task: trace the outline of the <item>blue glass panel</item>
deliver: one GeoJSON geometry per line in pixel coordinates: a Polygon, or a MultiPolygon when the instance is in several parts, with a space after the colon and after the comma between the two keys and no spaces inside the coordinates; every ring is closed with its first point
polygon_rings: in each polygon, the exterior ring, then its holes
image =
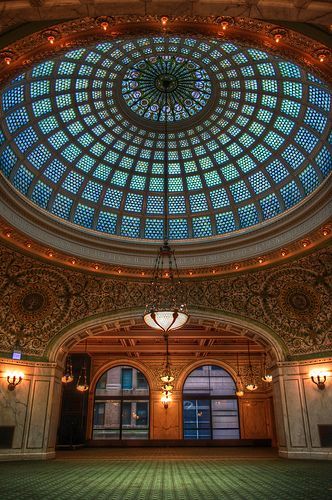
{"type": "Polygon", "coordinates": [[[36,204],[45,209],[52,194],[52,188],[47,185],[41,181],[38,181],[34,188],[34,189],[31,196],[31,200],[35,202],[36,204]]]}
{"type": "Polygon", "coordinates": [[[261,171],[259,171],[254,174],[250,176],[249,175],[249,180],[253,189],[256,194],[259,194],[264,191],[270,188],[271,186],[269,182],[261,171]]]}
{"type": "Polygon", "coordinates": [[[205,216],[207,217],[194,217],[192,220],[193,232],[193,236],[196,238],[212,236],[212,230],[210,218],[210,217],[205,216]]]}
{"type": "Polygon", "coordinates": [[[296,169],[304,162],[305,158],[303,154],[294,146],[290,145],[282,152],[282,156],[289,166],[295,170],[296,169]]]}
{"type": "Polygon", "coordinates": [[[243,201],[251,197],[251,194],[246,185],[244,181],[240,181],[230,186],[230,190],[233,196],[235,203],[238,203],[243,201]]]}
{"type": "Polygon", "coordinates": [[[79,203],[75,211],[74,218],[74,223],[87,228],[91,228],[92,226],[93,219],[94,213],[94,209],[85,205],[79,203]]]}
{"type": "Polygon", "coordinates": [[[319,154],[317,155],[315,159],[318,166],[324,176],[327,176],[332,170],[332,153],[328,151],[327,147],[323,147],[319,154]]]}
{"type": "Polygon", "coordinates": [[[170,239],[187,239],[188,237],[188,223],[186,219],[170,219],[169,222],[169,235],[170,239]]]}
{"type": "Polygon", "coordinates": [[[121,236],[132,237],[130,238],[135,238],[139,237],[140,225],[140,219],[138,218],[123,216],[122,220],[121,231],[121,236]]]}
{"type": "Polygon", "coordinates": [[[295,137],[295,141],[304,149],[309,153],[314,149],[318,141],[318,138],[308,130],[305,128],[301,127],[295,137]]]}
{"type": "Polygon", "coordinates": [[[277,215],[281,212],[281,208],[277,197],[274,193],[267,196],[267,197],[260,200],[260,204],[262,209],[263,215],[263,219],[269,219],[277,215]]]}
{"type": "Polygon", "coordinates": [[[98,201],[102,191],[102,185],[92,181],[89,181],[85,187],[82,193],[83,198],[98,203],[98,201]]]}
{"type": "Polygon", "coordinates": [[[139,194],[132,193],[128,193],[125,204],[125,210],[129,211],[130,212],[141,212],[143,204],[143,196],[139,194]]]}
{"type": "Polygon", "coordinates": [[[144,237],[150,239],[162,239],[163,235],[164,221],[160,219],[151,219],[147,218],[146,221],[145,228],[144,237]]]}
{"type": "Polygon", "coordinates": [[[174,214],[182,214],[186,213],[186,204],[185,197],[183,196],[170,196],[168,199],[168,203],[169,213],[174,214]]]}
{"type": "Polygon", "coordinates": [[[240,221],[240,227],[242,228],[249,227],[258,223],[259,221],[259,217],[258,215],[256,206],[254,204],[250,204],[243,207],[239,207],[238,210],[239,217],[240,221]]]}
{"type": "Polygon", "coordinates": [[[57,194],[54,201],[51,209],[52,213],[64,219],[69,219],[72,205],[74,201],[65,196],[61,194],[57,194]]]}
{"type": "Polygon", "coordinates": [[[0,156],[0,169],[7,178],[10,174],[17,161],[17,158],[10,146],[7,146],[2,152],[0,156]]]}
{"type": "Polygon", "coordinates": [[[50,180],[55,183],[59,182],[60,178],[62,177],[66,170],[66,168],[58,159],[54,159],[45,169],[44,172],[44,176],[48,178],[50,180]]]}
{"type": "Polygon", "coordinates": [[[117,209],[120,207],[121,202],[123,194],[121,191],[114,189],[108,189],[105,194],[103,201],[103,203],[105,206],[117,209]]]}
{"type": "Polygon", "coordinates": [[[320,182],[319,178],[316,171],[313,167],[312,165],[309,165],[299,176],[306,194],[309,194],[317,188],[320,182]]]}
{"type": "Polygon", "coordinates": [[[26,194],[29,188],[34,176],[33,175],[29,170],[22,165],[18,168],[18,169],[16,173],[13,177],[12,182],[15,188],[19,190],[22,194],[26,194]]]}
{"type": "Polygon", "coordinates": [[[226,213],[216,214],[215,219],[216,217],[217,234],[222,234],[230,232],[236,230],[236,226],[233,212],[224,212],[226,213]]]}
{"type": "Polygon", "coordinates": [[[117,215],[112,213],[106,212],[101,211],[99,214],[98,221],[96,227],[97,230],[107,233],[111,234],[115,234],[116,232],[117,219],[117,215]]]}
{"type": "Polygon", "coordinates": [[[25,86],[21,85],[9,89],[3,93],[2,98],[2,107],[4,112],[9,110],[11,108],[23,102],[24,100],[24,87],[25,86]]]}
{"type": "Polygon", "coordinates": [[[286,208],[289,208],[293,206],[300,201],[301,201],[302,196],[294,180],[288,184],[280,189],[286,208]]]}

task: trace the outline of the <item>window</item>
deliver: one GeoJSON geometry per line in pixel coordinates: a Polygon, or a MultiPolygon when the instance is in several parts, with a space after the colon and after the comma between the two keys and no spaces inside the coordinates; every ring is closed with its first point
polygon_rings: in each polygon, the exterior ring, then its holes
{"type": "Polygon", "coordinates": [[[126,366],[119,366],[106,371],[100,378],[96,386],[94,409],[93,439],[148,439],[149,435],[149,387],[145,376],[138,370],[134,368],[126,366]]]}
{"type": "Polygon", "coordinates": [[[188,376],[184,385],[183,394],[184,439],[240,439],[238,413],[238,406],[237,399],[235,395],[235,385],[234,381],[228,372],[217,366],[206,365],[195,370],[188,376]]]}

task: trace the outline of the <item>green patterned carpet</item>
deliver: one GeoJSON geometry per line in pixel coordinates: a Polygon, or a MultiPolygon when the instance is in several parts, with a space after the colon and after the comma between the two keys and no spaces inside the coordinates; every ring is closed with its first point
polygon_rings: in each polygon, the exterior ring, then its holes
{"type": "MultiPolygon", "coordinates": [[[[0,463],[0,499],[5,500],[104,500],[108,499],[121,500],[209,500],[213,499],[272,500],[319,500],[332,499],[332,462],[320,461],[283,460],[272,456],[265,458],[237,458],[235,454],[229,457],[206,453],[202,450],[202,458],[199,457],[200,450],[180,452],[159,453],[147,449],[142,453],[136,453],[132,450],[122,450],[120,454],[115,451],[109,450],[108,454],[96,453],[97,458],[91,458],[93,449],[86,455],[79,452],[62,452],[56,460],[0,463]]],[[[238,456],[242,457],[239,449],[238,456]]]]}

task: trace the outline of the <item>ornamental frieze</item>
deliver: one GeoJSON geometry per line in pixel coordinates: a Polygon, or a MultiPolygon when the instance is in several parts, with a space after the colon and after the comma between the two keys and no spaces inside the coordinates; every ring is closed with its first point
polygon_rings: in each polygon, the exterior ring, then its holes
{"type": "MultiPolygon", "coordinates": [[[[5,247],[0,247],[0,351],[9,353],[18,342],[25,355],[43,356],[51,340],[64,329],[77,322],[99,314],[136,308],[144,309],[150,288],[148,281],[116,279],[66,269],[35,260],[5,247]]],[[[295,261],[264,270],[222,278],[196,281],[191,279],[184,283],[188,307],[200,308],[234,314],[241,318],[251,319],[275,332],[287,347],[289,355],[329,352],[332,348],[331,311],[331,252],[325,249],[295,261]]]]}

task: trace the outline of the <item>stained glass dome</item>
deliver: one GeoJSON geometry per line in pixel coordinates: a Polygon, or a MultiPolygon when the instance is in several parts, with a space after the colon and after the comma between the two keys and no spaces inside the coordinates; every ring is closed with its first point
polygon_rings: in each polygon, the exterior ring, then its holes
{"type": "Polygon", "coordinates": [[[184,36],[143,36],[136,39],[116,39],[65,52],[51,60],[41,62],[13,79],[1,92],[0,170],[11,185],[34,204],[58,219],[72,223],[86,231],[91,229],[118,237],[149,239],[162,239],[163,227],[164,152],[165,148],[164,121],[168,120],[167,150],[169,175],[169,194],[168,199],[170,239],[216,237],[250,228],[279,216],[298,204],[318,188],[332,168],[330,136],[331,112],[331,96],[325,83],[296,64],[264,51],[225,41],[184,36]],[[161,101],[160,77],[170,79],[169,101],[165,104],[161,101]]]}

